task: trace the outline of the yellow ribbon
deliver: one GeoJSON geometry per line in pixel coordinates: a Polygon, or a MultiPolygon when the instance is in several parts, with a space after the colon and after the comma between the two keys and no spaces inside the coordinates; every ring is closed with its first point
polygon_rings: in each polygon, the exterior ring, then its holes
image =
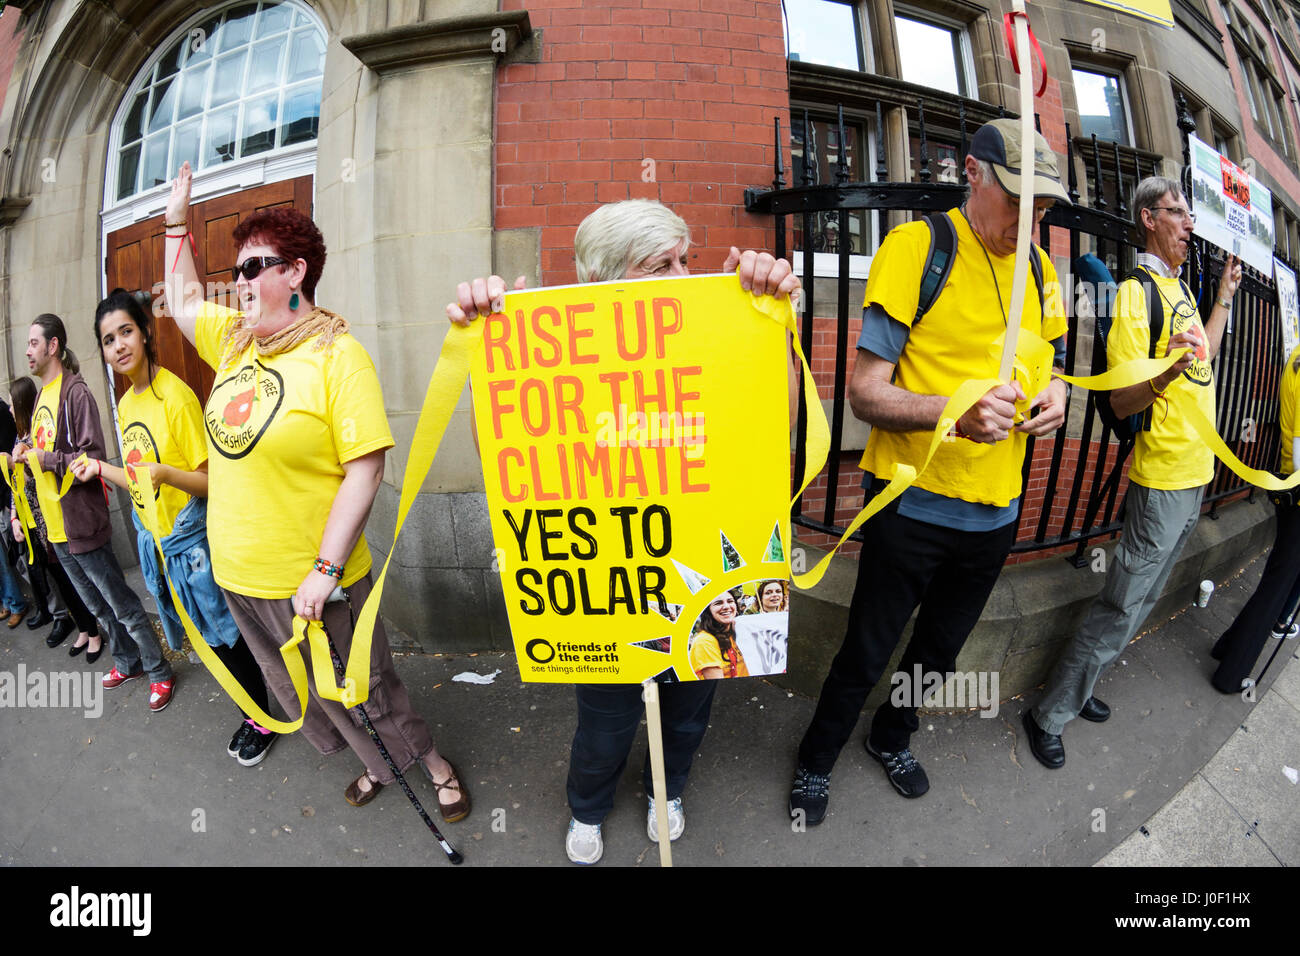
{"type": "Polygon", "coordinates": [[[10,488],[14,504],[15,513],[24,532],[24,540],[27,546],[29,567],[35,562],[35,555],[32,539],[35,526],[35,520],[25,495],[25,467],[21,464],[15,463],[11,471],[9,455],[0,455],[0,471],[6,484],[10,488]]]}
{"type": "MultiPolygon", "coordinates": [[[[53,474],[43,469],[39,460],[39,452],[33,450],[27,454],[27,464],[38,486],[47,489],[44,497],[54,501],[59,501],[68,493],[75,481],[75,475],[70,465],[65,473],[61,484],[57,482],[53,474]]],[[[76,464],[87,460],[87,455],[84,453],[75,458],[72,464],[76,464]]]]}
{"type": "MultiPolygon", "coordinates": [[[[307,694],[306,669],[299,646],[305,639],[310,652],[317,696],[350,708],[368,700],[373,633],[387,574],[402,527],[429,470],[468,374],[473,351],[481,340],[482,322],[468,328],[453,325],[449,330],[428,386],[404,472],[393,544],[373,588],[356,621],[342,687],[338,686],[329,651],[328,639],[321,623],[295,616],[291,638],[279,648],[299,701],[300,714],[305,713],[307,694]]],[[[302,725],[302,717],[290,724],[275,720],[255,705],[211,649],[185,611],[167,577],[175,608],[194,649],[228,695],[259,724],[279,733],[291,733],[302,725]]],[[[150,471],[145,466],[127,470],[128,480],[138,488],[137,500],[145,502],[145,524],[161,550],[157,512],[150,471]]]]}
{"type": "Polygon", "coordinates": [[[157,547],[161,569],[167,584],[172,603],[194,650],[229,697],[258,724],[277,733],[292,733],[300,728],[304,720],[307,701],[306,671],[300,652],[295,652],[303,638],[296,626],[303,619],[295,618],[295,633],[279,648],[298,700],[300,717],[295,721],[285,722],[273,718],[256,705],[202,636],[179,599],[169,577],[158,531],[160,527],[150,471],[146,466],[123,468],[137,500],[144,502],[143,522],[153,538],[157,547]]]}

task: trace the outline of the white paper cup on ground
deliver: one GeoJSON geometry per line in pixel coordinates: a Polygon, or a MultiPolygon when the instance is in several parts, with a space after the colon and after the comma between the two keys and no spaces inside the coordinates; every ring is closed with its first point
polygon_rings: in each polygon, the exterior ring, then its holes
{"type": "Polygon", "coordinates": [[[1196,603],[1197,607],[1203,608],[1207,606],[1210,598],[1215,588],[1214,581],[1206,579],[1202,581],[1199,587],[1199,591],[1196,603]]]}

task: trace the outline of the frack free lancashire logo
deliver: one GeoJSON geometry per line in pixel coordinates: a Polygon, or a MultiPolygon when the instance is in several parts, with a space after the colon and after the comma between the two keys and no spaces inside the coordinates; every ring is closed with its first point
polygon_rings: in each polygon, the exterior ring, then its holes
{"type": "Polygon", "coordinates": [[[44,451],[48,451],[53,449],[55,438],[55,425],[53,413],[47,405],[42,405],[36,409],[32,426],[32,436],[35,448],[44,451]]]}
{"type": "Polygon", "coordinates": [[[283,378],[276,371],[255,360],[252,364],[242,367],[232,376],[216,384],[208,400],[205,412],[205,426],[216,450],[226,458],[238,459],[247,455],[262,437],[282,405],[284,394],[283,378]]]}
{"type": "MultiPolygon", "coordinates": [[[[128,471],[133,473],[135,467],[160,462],[157,446],[151,433],[144,423],[136,421],[128,424],[123,431],[123,443],[125,451],[125,465],[128,471]]],[[[130,493],[136,506],[142,508],[144,504],[137,485],[131,484],[130,493]]],[[[161,489],[160,485],[154,485],[155,500],[159,497],[161,489]]]]}
{"type": "MultiPolygon", "coordinates": [[[[1195,351],[1195,360],[1183,373],[1184,377],[1194,384],[1202,386],[1210,386],[1213,381],[1213,374],[1208,359],[1208,351],[1204,343],[1205,335],[1204,329],[1198,326],[1196,330],[1202,341],[1200,345],[1195,351]]],[[[1171,336],[1187,331],[1195,324],[1196,311],[1193,305],[1184,300],[1177,303],[1172,320],[1171,336]]]]}

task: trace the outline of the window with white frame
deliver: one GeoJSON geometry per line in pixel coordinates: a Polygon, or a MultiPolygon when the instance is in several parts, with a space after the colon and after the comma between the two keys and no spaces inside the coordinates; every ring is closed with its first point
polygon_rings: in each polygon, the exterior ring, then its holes
{"type": "Polygon", "coordinates": [[[930,13],[903,6],[896,6],[895,22],[903,80],[965,97],[974,96],[972,58],[965,25],[930,13]]]}
{"type": "Polygon", "coordinates": [[[786,0],[783,9],[789,41],[788,55],[791,60],[825,65],[854,70],[867,70],[870,66],[866,58],[860,11],[857,3],[850,0],[786,0]]]}
{"type": "Polygon", "coordinates": [[[1075,66],[1072,71],[1080,124],[1080,134],[1086,138],[1096,133],[1098,140],[1117,143],[1122,146],[1134,146],[1123,77],[1117,73],[1099,68],[1075,66]]]}
{"type": "Polygon", "coordinates": [[[127,95],[112,132],[108,204],[118,203],[166,183],[186,159],[197,172],[315,140],[318,132],[326,38],[322,25],[302,2],[242,2],[204,13],[179,30],[139,74],[127,95]]]}

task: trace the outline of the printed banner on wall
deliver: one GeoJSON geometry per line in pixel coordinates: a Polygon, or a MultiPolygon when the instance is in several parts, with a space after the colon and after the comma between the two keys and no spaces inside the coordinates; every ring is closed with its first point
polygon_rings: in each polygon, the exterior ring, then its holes
{"type": "Polygon", "coordinates": [[[1300,341],[1300,297],[1297,292],[1297,281],[1295,272],[1279,260],[1274,259],[1274,272],[1278,296],[1282,343],[1282,361],[1285,362],[1300,341]]]}
{"type": "Polygon", "coordinates": [[[626,683],[748,676],[784,672],[787,653],[790,462],[786,328],[757,309],[734,275],[610,282],[508,293],[503,312],[487,318],[472,370],[475,418],[500,576],[522,680],[567,683],[626,683]]]}
{"type": "Polygon", "coordinates": [[[1253,268],[1268,274],[1273,266],[1274,226],[1271,193],[1264,185],[1208,145],[1191,135],[1189,139],[1191,159],[1194,211],[1197,217],[1193,233],[1239,257],[1253,268]]]}
{"type": "Polygon", "coordinates": [[[1175,25],[1170,0],[1084,0],[1084,2],[1125,13],[1174,29],[1175,25]]]}

